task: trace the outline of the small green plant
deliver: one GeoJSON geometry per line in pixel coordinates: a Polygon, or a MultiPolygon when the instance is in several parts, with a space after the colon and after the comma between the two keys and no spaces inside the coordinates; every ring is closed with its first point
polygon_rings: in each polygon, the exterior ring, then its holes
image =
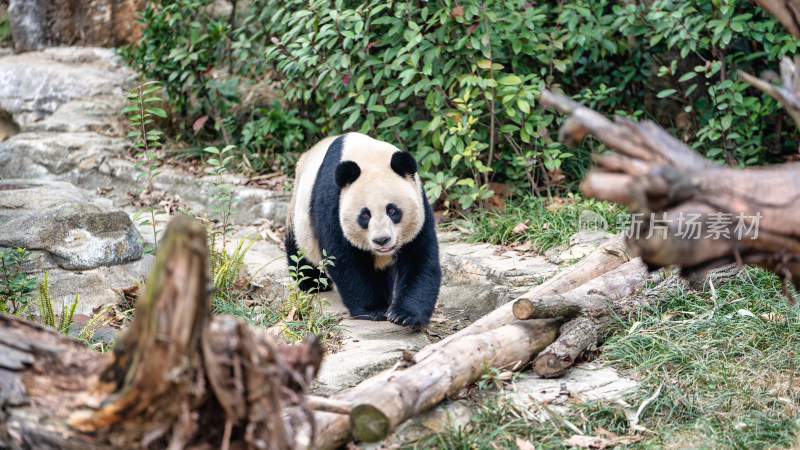
{"type": "Polygon", "coordinates": [[[45,271],[38,288],[38,294],[37,298],[40,315],[40,319],[43,324],[56,329],[63,334],[67,334],[73,322],[73,314],[79,302],[79,294],[76,294],[72,303],[68,306],[64,303],[58,324],[56,326],[56,320],[52,297],[50,290],[50,285],[47,271],[45,271]]]}
{"type": "Polygon", "coordinates": [[[226,244],[227,233],[232,231],[230,220],[236,209],[236,205],[242,200],[236,197],[236,192],[239,186],[233,186],[225,181],[225,176],[229,169],[229,163],[234,156],[231,151],[236,147],[229,145],[220,150],[215,147],[208,147],[203,150],[215,156],[206,161],[210,167],[207,172],[216,177],[214,182],[209,191],[209,196],[211,200],[210,208],[212,212],[220,221],[220,230],[223,240],[222,245],[224,251],[226,244]]]}
{"type": "MultiPolygon", "coordinates": [[[[119,114],[127,114],[134,129],[129,132],[127,136],[133,139],[133,145],[138,151],[137,156],[140,160],[134,165],[139,171],[136,177],[137,181],[146,177],[147,185],[136,190],[136,195],[141,195],[143,191],[153,192],[153,180],[162,172],[158,171],[162,163],[155,153],[155,148],[161,146],[160,140],[163,133],[159,130],[154,128],[154,116],[166,118],[166,112],[161,108],[152,105],[155,101],[160,103],[161,99],[153,94],[162,87],[158,81],[149,81],[131,90],[126,99],[132,103],[121,110],[119,114]]],[[[156,216],[166,214],[166,211],[154,209],[152,204],[144,211],[137,211],[134,215],[134,221],[139,221],[140,226],[152,226],[154,245],[145,245],[144,253],[155,253],[158,245],[158,232],[156,226],[156,216]],[[141,216],[146,213],[149,217],[140,220],[141,216]]]]}
{"type": "Polygon", "coordinates": [[[292,280],[288,287],[288,294],[281,306],[281,316],[285,326],[283,336],[290,341],[296,341],[310,335],[319,334],[324,341],[333,326],[336,322],[334,317],[324,312],[324,307],[329,305],[326,299],[320,297],[320,293],[328,287],[328,279],[323,275],[326,267],[333,266],[335,257],[323,251],[323,260],[315,267],[300,264],[305,252],[301,249],[297,255],[292,255],[289,270],[292,280]],[[299,289],[299,284],[311,278],[315,286],[307,291],[299,289]],[[305,274],[310,272],[316,274],[315,279],[305,274]]]}
{"type": "Polygon", "coordinates": [[[238,244],[234,251],[229,255],[224,247],[217,249],[216,239],[219,233],[209,233],[209,257],[212,280],[217,290],[213,294],[213,299],[228,302],[236,301],[240,292],[236,287],[236,282],[239,278],[240,271],[244,265],[244,257],[256,241],[255,239],[249,239],[250,235],[246,236],[239,240],[238,244]]]}
{"type": "Polygon", "coordinates": [[[299,110],[283,107],[277,99],[270,108],[259,108],[254,113],[254,118],[243,125],[241,132],[241,139],[242,157],[250,169],[257,171],[270,170],[281,171],[289,175],[293,173],[297,157],[286,149],[301,149],[307,145],[309,136],[319,132],[318,127],[308,120],[301,117],[299,110]]]}
{"type": "MultiPolygon", "coordinates": [[[[87,343],[91,343],[97,328],[109,322],[112,318],[105,317],[107,312],[113,308],[113,305],[108,305],[102,310],[90,318],[78,334],[77,339],[81,340],[87,343]]],[[[100,349],[105,350],[105,346],[100,349]]]]}
{"type": "Polygon", "coordinates": [[[485,390],[492,388],[492,387],[498,390],[502,390],[503,386],[503,382],[501,379],[501,370],[498,368],[490,365],[486,362],[484,362],[481,367],[482,373],[481,377],[477,384],[478,389],[485,390]]]}
{"type": "Polygon", "coordinates": [[[27,309],[32,298],[37,285],[37,278],[21,272],[22,267],[30,260],[30,253],[21,247],[16,249],[3,249],[0,253],[0,313],[8,313],[17,315],[21,315],[27,309]]]}
{"type": "MultiPolygon", "coordinates": [[[[316,277],[315,286],[307,292],[300,290],[298,283],[310,279],[302,273],[312,271],[311,266],[303,265],[297,271],[296,264],[303,256],[302,252],[294,257],[295,267],[290,268],[291,274],[299,274],[299,279],[289,283],[287,296],[281,300],[277,308],[258,303],[249,305],[236,295],[229,295],[237,290],[228,288],[237,275],[241,263],[236,263],[233,257],[228,258],[228,268],[223,269],[225,262],[221,259],[222,255],[218,252],[212,255],[212,273],[216,273],[215,282],[226,277],[222,275],[227,272],[227,282],[217,284],[218,290],[214,297],[215,313],[232,315],[242,318],[252,325],[267,328],[279,328],[279,336],[287,342],[295,342],[317,334],[323,343],[328,342],[335,332],[337,320],[333,315],[325,312],[324,307],[328,305],[327,301],[319,296],[319,292],[327,285],[327,280],[321,276],[316,277]]],[[[332,265],[333,256],[327,256],[314,271],[332,265]]],[[[242,247],[243,239],[236,254],[242,255],[249,247],[242,247]]]]}

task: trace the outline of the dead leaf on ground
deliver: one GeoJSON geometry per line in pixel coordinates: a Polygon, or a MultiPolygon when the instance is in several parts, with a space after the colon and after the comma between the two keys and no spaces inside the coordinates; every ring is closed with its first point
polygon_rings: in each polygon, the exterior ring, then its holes
{"type": "Polygon", "coordinates": [[[619,436],[602,427],[595,427],[594,430],[596,433],[601,435],[611,441],[611,445],[628,444],[635,443],[641,441],[643,437],[639,435],[619,436]]]}
{"type": "Polygon", "coordinates": [[[531,250],[533,244],[530,240],[526,240],[525,242],[517,244],[512,247],[512,251],[513,250],[520,252],[526,252],[530,250],[531,250]]]}
{"type": "Polygon", "coordinates": [[[564,206],[572,204],[576,204],[578,202],[573,198],[566,198],[558,196],[554,196],[550,201],[545,207],[548,211],[554,211],[558,210],[564,206]]]}
{"type": "Polygon", "coordinates": [[[493,253],[493,256],[500,256],[504,253],[512,250],[513,249],[509,246],[501,245],[500,246],[496,246],[493,253]]]}
{"type": "Polygon", "coordinates": [[[285,321],[289,322],[294,320],[294,316],[296,312],[296,307],[292,307],[291,309],[284,319],[284,321],[285,321]]]}
{"type": "Polygon", "coordinates": [[[530,442],[526,440],[524,440],[516,436],[515,440],[518,450],[535,450],[535,445],[530,442]]]}
{"type": "Polygon", "coordinates": [[[266,332],[271,335],[277,340],[281,338],[282,335],[286,328],[284,321],[280,321],[275,324],[267,328],[266,332]]]}
{"type": "Polygon", "coordinates": [[[529,230],[531,228],[527,225],[530,221],[530,219],[527,219],[523,222],[521,222],[515,225],[512,230],[512,233],[517,234],[522,233],[529,230]]]}
{"type": "Polygon", "coordinates": [[[409,349],[404,349],[401,356],[400,361],[398,365],[398,368],[402,369],[410,367],[416,364],[416,360],[414,355],[409,349]]]}
{"type": "Polygon", "coordinates": [[[597,436],[575,435],[564,441],[563,445],[571,447],[575,447],[591,449],[597,449],[602,450],[613,444],[608,439],[597,436]]]}
{"type": "Polygon", "coordinates": [[[769,313],[764,313],[759,315],[759,317],[763,319],[764,321],[774,323],[780,323],[784,321],[784,316],[779,313],[771,312],[769,313]]]}

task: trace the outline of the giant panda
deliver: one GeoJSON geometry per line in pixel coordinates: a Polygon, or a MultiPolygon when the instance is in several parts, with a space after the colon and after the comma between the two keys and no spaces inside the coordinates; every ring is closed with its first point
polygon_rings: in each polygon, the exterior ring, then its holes
{"type": "Polygon", "coordinates": [[[438,296],[441,279],[434,215],[423,191],[414,156],[392,145],[358,133],[350,133],[323,140],[304,153],[298,162],[285,239],[285,247],[290,265],[317,267],[323,258],[323,252],[334,257],[334,265],[326,268],[326,273],[306,271],[302,275],[309,277],[298,286],[304,291],[317,286],[316,277],[328,277],[337,288],[344,304],[354,318],[374,320],[389,320],[396,324],[427,327],[438,296]],[[291,259],[301,249],[305,250],[303,259],[296,263],[291,259]]]}

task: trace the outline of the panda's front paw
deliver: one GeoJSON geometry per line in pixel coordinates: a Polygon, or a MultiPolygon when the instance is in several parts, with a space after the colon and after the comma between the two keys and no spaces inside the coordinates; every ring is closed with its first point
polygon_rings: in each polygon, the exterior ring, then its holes
{"type": "Polygon", "coordinates": [[[350,313],[353,319],[365,320],[378,321],[383,321],[387,320],[386,310],[380,310],[376,311],[366,311],[356,312],[350,313]]]}
{"type": "Polygon", "coordinates": [[[390,309],[387,314],[388,320],[398,325],[411,326],[426,327],[429,323],[430,318],[428,316],[399,308],[395,309],[390,309]]]}

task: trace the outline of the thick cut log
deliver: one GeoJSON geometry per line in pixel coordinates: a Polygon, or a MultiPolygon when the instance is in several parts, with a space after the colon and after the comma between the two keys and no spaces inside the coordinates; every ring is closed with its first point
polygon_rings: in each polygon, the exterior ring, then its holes
{"type": "MultiPolygon", "coordinates": [[[[558,339],[540,353],[535,359],[533,365],[534,372],[541,376],[548,378],[557,377],[563,374],[574,365],[577,359],[583,352],[596,346],[599,338],[600,330],[597,321],[590,317],[580,316],[566,323],[561,326],[558,339]]],[[[609,316],[604,316],[605,321],[610,321],[609,316]]]]}
{"type": "Polygon", "coordinates": [[[636,258],[599,277],[584,284],[564,294],[533,296],[529,293],[512,302],[512,310],[515,317],[522,320],[533,319],[555,318],[559,317],[572,318],[582,313],[592,312],[596,314],[604,312],[625,313],[631,312],[621,310],[617,301],[632,294],[647,272],[647,268],[640,258],[636,258]]]}
{"type": "Polygon", "coordinates": [[[560,94],[543,91],[539,100],[545,105],[570,115],[561,131],[563,140],[574,141],[588,134],[592,134],[617,152],[595,158],[599,167],[590,171],[580,187],[587,196],[625,203],[632,214],[632,226],[627,233],[627,246],[633,255],[640,256],[652,268],[679,264],[685,274],[700,278],[710,269],[734,262],[755,264],[774,271],[789,281],[800,282],[800,238],[796,231],[800,226],[800,164],[737,170],[717,165],[703,158],[651,122],[638,123],[617,116],[614,122],[560,94]]]}
{"type": "Polygon", "coordinates": [[[210,321],[205,230],[202,225],[186,217],[173,219],[164,238],[144,295],[139,299],[133,324],[111,353],[99,354],[51,329],[10,316],[0,314],[0,448],[75,449],[147,448],[155,445],[161,448],[187,448],[228,447],[233,443],[250,447],[282,449],[293,447],[293,433],[287,430],[280,412],[283,405],[303,404],[301,393],[319,367],[322,349],[314,342],[292,347],[275,347],[266,332],[250,329],[246,324],[224,316],[210,321]]]}
{"type": "Polygon", "coordinates": [[[390,371],[365,381],[346,396],[355,406],[350,415],[352,437],[360,441],[374,442],[384,438],[400,423],[436,405],[448,395],[452,395],[481,376],[484,365],[513,370],[517,370],[526,364],[530,358],[555,340],[561,322],[556,320],[516,322],[487,332],[466,337],[454,343],[445,350],[438,352],[408,368],[390,371]]]}
{"type": "MultiPolygon", "coordinates": [[[[336,448],[351,438],[366,440],[376,440],[384,437],[403,421],[430,408],[447,396],[457,391],[480,375],[479,369],[484,363],[500,367],[511,367],[528,362],[536,353],[555,342],[559,325],[563,322],[562,310],[550,310],[544,319],[519,322],[512,313],[513,303],[508,303],[487,316],[448,338],[424,348],[416,354],[416,364],[403,369],[398,365],[363,382],[349,391],[339,395],[335,399],[354,406],[350,416],[325,413],[316,413],[319,439],[313,447],[323,449],[336,448]],[[491,315],[492,321],[484,320],[491,315]]],[[[612,309],[594,307],[630,295],[647,271],[640,259],[618,266],[629,258],[618,238],[597,249],[581,261],[526,294],[524,298],[535,299],[561,291],[566,303],[581,304],[569,317],[584,311],[602,314],[612,309]],[[594,304],[585,303],[587,298],[596,299],[594,304]],[[572,295],[583,300],[569,300],[572,295]]]]}

